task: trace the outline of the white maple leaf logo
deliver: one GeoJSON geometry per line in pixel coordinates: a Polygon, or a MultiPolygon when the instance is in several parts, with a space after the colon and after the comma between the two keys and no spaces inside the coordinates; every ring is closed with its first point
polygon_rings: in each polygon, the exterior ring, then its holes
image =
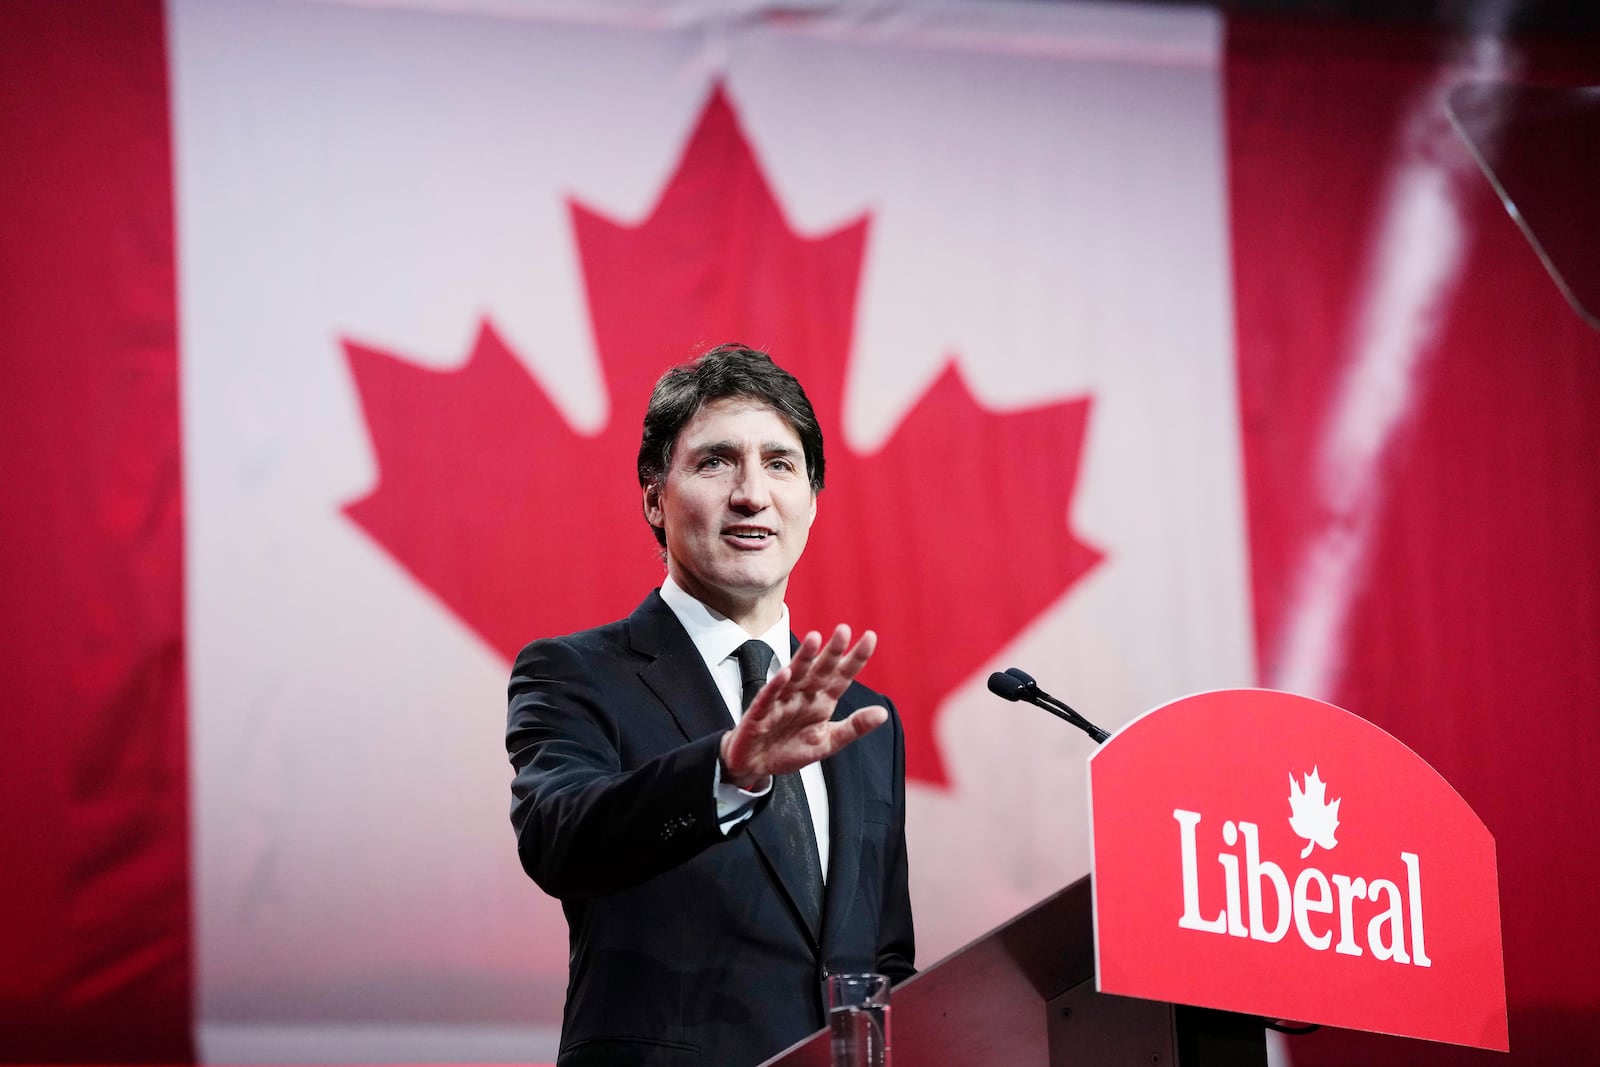
{"type": "Polygon", "coordinates": [[[1329,850],[1337,845],[1334,834],[1339,824],[1338,811],[1342,798],[1336,798],[1330,803],[1325,802],[1325,783],[1319,779],[1318,769],[1314,767],[1312,772],[1305,777],[1303,790],[1291,772],[1289,801],[1291,810],[1290,823],[1292,831],[1309,842],[1299,856],[1304,860],[1317,845],[1329,850]]]}

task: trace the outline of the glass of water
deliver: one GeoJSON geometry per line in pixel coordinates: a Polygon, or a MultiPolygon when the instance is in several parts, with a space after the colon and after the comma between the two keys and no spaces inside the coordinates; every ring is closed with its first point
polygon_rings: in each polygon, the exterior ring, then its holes
{"type": "Polygon", "coordinates": [[[833,1067],[890,1067],[890,980],[883,975],[871,973],[829,975],[826,980],[833,1067]]]}

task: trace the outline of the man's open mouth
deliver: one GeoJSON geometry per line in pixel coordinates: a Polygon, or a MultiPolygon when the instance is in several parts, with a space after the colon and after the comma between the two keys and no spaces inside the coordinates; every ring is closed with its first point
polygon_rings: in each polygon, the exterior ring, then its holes
{"type": "Polygon", "coordinates": [[[757,543],[762,542],[775,535],[770,530],[750,528],[730,528],[723,532],[738,539],[757,543]]]}

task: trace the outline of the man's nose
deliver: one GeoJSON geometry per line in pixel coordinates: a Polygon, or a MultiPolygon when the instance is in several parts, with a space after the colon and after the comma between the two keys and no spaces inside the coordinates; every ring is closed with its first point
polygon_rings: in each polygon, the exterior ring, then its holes
{"type": "Polygon", "coordinates": [[[735,507],[755,512],[764,509],[771,500],[765,472],[759,463],[742,465],[733,487],[730,502],[735,507]]]}

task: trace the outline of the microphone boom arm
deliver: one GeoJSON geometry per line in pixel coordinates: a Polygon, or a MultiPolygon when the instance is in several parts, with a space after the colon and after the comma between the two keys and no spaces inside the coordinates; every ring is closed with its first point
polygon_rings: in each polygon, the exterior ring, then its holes
{"type": "Polygon", "coordinates": [[[1108,739],[1109,733],[1086,719],[1065,703],[1040,690],[1035,680],[1029,675],[1015,667],[991,675],[987,687],[996,695],[1010,701],[1024,701],[1038,706],[1086,733],[1098,744],[1108,739]]]}
{"type": "Polygon", "coordinates": [[[1110,736],[1108,732],[1088,720],[1069,706],[1041,691],[1035,691],[1036,699],[1031,702],[1071,724],[1086,733],[1098,744],[1104,743],[1110,736]]]}

